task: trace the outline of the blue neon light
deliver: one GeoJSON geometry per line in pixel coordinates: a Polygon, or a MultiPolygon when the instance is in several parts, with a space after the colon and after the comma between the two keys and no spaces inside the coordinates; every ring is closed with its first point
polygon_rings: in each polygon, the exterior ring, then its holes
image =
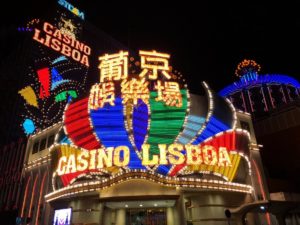
{"type": "Polygon", "coordinates": [[[52,68],[51,71],[51,79],[52,83],[58,82],[62,80],[63,80],[62,76],[60,75],[56,68],[52,68]]]}
{"type": "Polygon", "coordinates": [[[210,119],[202,133],[200,134],[192,144],[195,145],[199,144],[208,138],[215,135],[220,132],[225,131],[229,129],[230,129],[230,127],[221,121],[214,117],[216,116],[211,116],[210,119]]]}
{"type": "Polygon", "coordinates": [[[53,83],[52,82],[51,89],[52,90],[53,90],[59,86],[59,85],[70,82],[70,80],[66,79],[67,80],[63,80],[53,83]]]}
{"type": "Polygon", "coordinates": [[[141,161],[139,158],[130,142],[125,126],[125,119],[123,113],[123,106],[121,98],[115,98],[115,106],[107,105],[102,108],[95,110],[91,110],[90,115],[93,124],[94,130],[96,134],[105,148],[112,147],[123,146],[127,146],[130,150],[130,161],[127,168],[134,169],[145,169],[145,167],[141,165],[141,161]]]}
{"type": "Polygon", "coordinates": [[[140,99],[138,101],[138,106],[133,108],[133,118],[132,120],[133,132],[135,144],[138,150],[141,150],[141,147],[144,142],[146,135],[148,131],[147,129],[148,127],[148,108],[146,104],[140,99]]]}
{"type": "Polygon", "coordinates": [[[267,75],[260,75],[255,79],[246,79],[243,77],[238,81],[226,87],[219,92],[219,95],[225,97],[233,93],[245,88],[247,89],[253,86],[261,84],[280,84],[291,85],[295,87],[296,88],[300,88],[300,83],[295,79],[289,76],[285,75],[269,74],[265,74],[267,75]]]}
{"type": "Polygon", "coordinates": [[[61,56],[52,61],[52,63],[53,65],[59,62],[67,60],[68,59],[64,56],[61,56]]]}
{"type": "Polygon", "coordinates": [[[65,143],[66,144],[71,144],[71,142],[67,136],[64,136],[60,142],[61,144],[65,143]]]}
{"type": "Polygon", "coordinates": [[[33,121],[30,119],[25,119],[25,121],[23,123],[23,127],[26,134],[28,135],[32,134],[35,130],[35,126],[33,121]]]}
{"type": "Polygon", "coordinates": [[[68,2],[64,0],[58,0],[58,2],[59,4],[67,9],[74,14],[79,17],[80,17],[83,21],[85,17],[84,13],[77,8],[73,6],[73,5],[68,2]]]}
{"type": "Polygon", "coordinates": [[[197,134],[203,125],[205,121],[205,119],[206,118],[193,115],[189,115],[187,121],[186,125],[181,135],[179,136],[178,141],[181,144],[188,144],[197,134]]]}
{"type": "Polygon", "coordinates": [[[64,80],[57,70],[56,68],[52,68],[51,71],[51,90],[53,90],[60,85],[64,83],[70,82],[70,80],[64,80]]]}

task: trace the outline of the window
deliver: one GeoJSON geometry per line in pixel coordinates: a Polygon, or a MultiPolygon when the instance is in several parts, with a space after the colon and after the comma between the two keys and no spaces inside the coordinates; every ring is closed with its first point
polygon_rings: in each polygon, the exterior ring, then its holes
{"type": "Polygon", "coordinates": [[[34,154],[38,152],[39,148],[39,141],[36,141],[33,146],[32,154],[34,154]]]}
{"type": "Polygon", "coordinates": [[[43,140],[42,138],[40,145],[40,149],[39,150],[41,151],[45,149],[46,147],[46,138],[44,138],[43,140]]]}
{"type": "Polygon", "coordinates": [[[55,135],[54,134],[48,137],[47,148],[49,148],[54,142],[55,135]]]}

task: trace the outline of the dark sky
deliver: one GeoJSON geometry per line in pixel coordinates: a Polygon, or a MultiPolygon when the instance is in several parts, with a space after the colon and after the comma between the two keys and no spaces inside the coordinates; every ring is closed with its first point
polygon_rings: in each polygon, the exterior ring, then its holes
{"type": "MultiPolygon", "coordinates": [[[[300,17],[299,8],[291,3],[259,3],[241,2],[237,5],[232,6],[215,4],[211,6],[204,2],[194,3],[181,1],[180,4],[172,4],[162,6],[157,2],[145,2],[141,4],[127,2],[121,5],[114,2],[110,4],[103,4],[103,1],[69,0],[74,5],[85,12],[87,20],[133,50],[144,49],[156,49],[160,51],[170,53],[172,58],[172,66],[182,72],[188,79],[188,83],[192,89],[197,89],[198,81],[206,80],[216,91],[235,80],[234,71],[237,65],[243,58],[255,59],[262,67],[261,73],[271,73],[288,74],[300,80],[300,65],[299,61],[300,39],[300,17]]],[[[29,0],[20,2],[10,1],[7,8],[2,7],[1,22],[2,27],[13,25],[24,24],[28,19],[37,16],[42,16],[47,8],[47,3],[55,4],[56,0],[48,1],[29,0]]],[[[1,45],[5,44],[2,39],[1,45]]]]}

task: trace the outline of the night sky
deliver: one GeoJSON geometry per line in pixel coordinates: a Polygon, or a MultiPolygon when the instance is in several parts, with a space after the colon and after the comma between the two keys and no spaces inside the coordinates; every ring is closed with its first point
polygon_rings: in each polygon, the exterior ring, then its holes
{"type": "MultiPolygon", "coordinates": [[[[99,1],[91,1],[69,0],[73,5],[85,12],[86,19],[96,26],[134,51],[141,49],[148,50],[156,49],[158,51],[170,53],[172,58],[171,63],[173,67],[184,74],[187,78],[189,86],[192,90],[197,91],[200,81],[204,80],[208,82],[214,90],[218,90],[236,80],[234,71],[238,63],[245,58],[256,60],[262,67],[261,74],[270,73],[287,74],[300,80],[300,65],[299,61],[300,39],[300,17],[299,8],[290,3],[275,4],[263,3],[256,4],[247,2],[232,6],[215,4],[209,5],[202,3],[194,4],[181,2],[181,4],[172,4],[161,6],[156,2],[149,2],[141,4],[129,3],[120,5],[115,2],[108,4],[104,4],[99,1]]],[[[7,8],[2,8],[1,21],[1,50],[8,40],[5,36],[5,30],[26,23],[29,18],[42,17],[47,9],[47,3],[56,4],[55,0],[42,1],[30,0],[17,3],[11,0],[7,8]]]]}

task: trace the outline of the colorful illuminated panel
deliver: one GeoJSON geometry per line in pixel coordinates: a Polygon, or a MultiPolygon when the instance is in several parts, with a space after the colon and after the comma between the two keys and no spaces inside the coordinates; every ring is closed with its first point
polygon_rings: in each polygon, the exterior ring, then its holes
{"type": "MultiPolygon", "coordinates": [[[[55,145],[50,151],[52,155],[56,155],[56,162],[53,167],[56,175],[64,187],[80,179],[96,177],[115,177],[130,171],[146,171],[173,179],[179,175],[184,176],[192,174],[196,175],[200,173],[205,174],[210,173],[232,183],[235,179],[241,160],[247,161],[249,138],[248,133],[235,129],[236,119],[235,111],[231,104],[210,90],[207,84],[203,83],[207,96],[200,96],[190,95],[186,86],[176,81],[176,76],[169,70],[168,63],[169,55],[154,51],[150,52],[140,51],[142,61],[140,74],[128,74],[127,65],[129,53],[121,51],[118,53],[99,57],[100,83],[92,86],[89,97],[70,103],[66,108],[64,118],[64,132],[66,136],[62,137],[59,145],[55,145]]],[[[72,93],[62,92],[61,97],[72,93]]],[[[60,77],[56,77],[58,82],[60,77]]]]}

